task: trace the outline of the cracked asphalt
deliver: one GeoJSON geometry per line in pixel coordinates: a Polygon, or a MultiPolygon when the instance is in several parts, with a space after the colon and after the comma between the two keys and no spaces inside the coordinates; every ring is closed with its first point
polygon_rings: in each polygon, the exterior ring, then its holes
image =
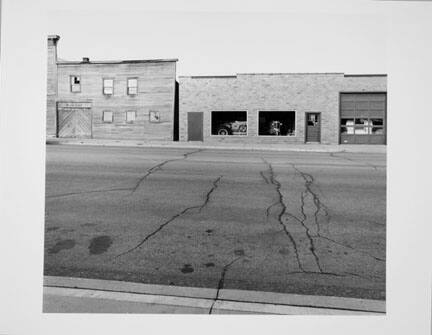
{"type": "Polygon", "coordinates": [[[386,221],[386,163],[385,154],[286,152],[176,149],[47,145],[45,246],[44,275],[95,278],[170,285],[236,289],[376,299],[385,299],[386,221]]]}

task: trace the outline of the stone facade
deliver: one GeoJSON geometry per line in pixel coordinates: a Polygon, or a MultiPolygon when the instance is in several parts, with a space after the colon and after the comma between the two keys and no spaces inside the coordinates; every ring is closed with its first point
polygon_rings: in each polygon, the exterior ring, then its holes
{"type": "Polygon", "coordinates": [[[203,77],[179,77],[179,133],[180,141],[188,141],[188,131],[187,116],[189,112],[203,112],[203,137],[205,142],[221,142],[232,143],[246,141],[252,143],[305,143],[305,112],[321,112],[321,143],[328,144],[339,144],[339,96],[341,92],[386,92],[386,76],[382,75],[348,76],[341,73],[325,73],[277,74],[238,74],[235,76],[203,77]],[[295,136],[258,136],[258,111],[296,111],[295,136]],[[247,111],[248,132],[246,136],[225,136],[211,135],[211,111],[247,111]]]}
{"type": "Polygon", "coordinates": [[[84,58],[82,62],[70,61],[64,61],[57,59],[57,46],[58,36],[49,36],[48,41],[48,81],[47,104],[47,136],[58,136],[57,105],[67,102],[78,104],[82,103],[91,104],[91,138],[98,138],[154,140],[172,141],[174,130],[174,112],[176,77],[176,59],[162,60],[106,61],[89,61],[84,58]],[[137,78],[138,82],[137,94],[129,95],[127,91],[127,78],[137,78]],[[103,94],[103,78],[108,78],[114,81],[113,94],[103,94]],[[70,81],[71,76],[80,76],[81,92],[72,92],[70,81]],[[112,112],[113,116],[112,122],[104,122],[102,116],[104,111],[112,112]],[[126,115],[127,111],[135,113],[136,117],[133,122],[127,122],[126,115]],[[157,121],[150,118],[150,112],[159,117],[157,121]]]}

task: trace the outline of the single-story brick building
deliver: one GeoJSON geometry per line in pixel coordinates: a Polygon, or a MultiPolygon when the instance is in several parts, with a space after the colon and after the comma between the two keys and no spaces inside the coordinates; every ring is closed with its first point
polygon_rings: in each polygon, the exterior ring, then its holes
{"type": "Polygon", "coordinates": [[[229,76],[191,76],[179,78],[179,133],[180,141],[197,141],[235,143],[247,141],[257,143],[294,143],[317,142],[328,144],[348,143],[371,144],[386,144],[386,92],[387,80],[386,75],[348,75],[341,73],[252,73],[229,76]]]}
{"type": "Polygon", "coordinates": [[[57,58],[57,46],[60,36],[50,35],[48,39],[48,77],[46,131],[48,137],[77,137],[88,138],[133,139],[147,141],[193,141],[235,143],[241,142],[260,143],[296,143],[315,142],[327,144],[386,144],[386,105],[387,75],[349,75],[342,73],[254,73],[229,76],[182,76],[176,81],[176,59],[104,61],[91,61],[87,58],[77,61],[66,61],[57,58]]]}

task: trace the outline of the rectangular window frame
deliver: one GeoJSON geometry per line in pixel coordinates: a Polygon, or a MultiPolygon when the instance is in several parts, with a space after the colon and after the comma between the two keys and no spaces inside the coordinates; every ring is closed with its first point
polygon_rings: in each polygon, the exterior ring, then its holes
{"type": "Polygon", "coordinates": [[[103,95],[108,96],[112,96],[114,95],[114,91],[115,81],[113,77],[106,77],[102,78],[102,91],[103,95]],[[112,80],[112,93],[105,93],[105,88],[109,88],[111,86],[105,86],[105,81],[108,80],[112,80]]]}
{"type": "Polygon", "coordinates": [[[81,75],[71,75],[69,76],[70,92],[73,93],[81,93],[81,75]],[[73,78],[79,78],[79,84],[77,84],[73,83],[73,78]],[[80,89],[78,90],[74,90],[73,87],[77,87],[80,89]]]}
{"type": "Polygon", "coordinates": [[[127,124],[134,124],[136,120],[137,116],[137,112],[134,110],[127,110],[125,113],[125,120],[127,124]],[[133,120],[128,120],[128,115],[131,113],[133,113],[134,117],[133,120]]]}
{"type": "Polygon", "coordinates": [[[128,76],[126,84],[127,83],[126,87],[127,91],[128,92],[126,92],[128,96],[134,96],[138,95],[138,77],[129,77],[128,76]],[[130,86],[129,85],[129,81],[131,80],[136,80],[136,87],[130,86]],[[131,93],[130,90],[131,88],[135,88],[136,90],[136,92],[135,93],[131,93]]]}
{"type": "Polygon", "coordinates": [[[243,138],[249,136],[249,115],[248,110],[212,110],[210,113],[210,136],[212,137],[223,138],[227,138],[238,137],[243,138]],[[245,135],[217,135],[219,134],[214,135],[212,132],[213,126],[213,118],[212,116],[214,112],[230,113],[231,112],[242,112],[246,113],[246,124],[247,126],[245,135]]]}
{"type": "Polygon", "coordinates": [[[114,112],[110,110],[106,110],[102,111],[102,123],[114,123],[114,112]],[[111,113],[111,121],[105,121],[105,113],[111,113]]]}
{"type": "Polygon", "coordinates": [[[280,137],[283,138],[288,138],[297,137],[298,132],[297,131],[297,121],[298,114],[296,110],[257,110],[256,118],[257,122],[257,129],[256,127],[257,133],[257,137],[261,137],[276,138],[280,137]],[[293,112],[294,114],[294,127],[295,125],[294,134],[292,135],[283,135],[279,136],[271,135],[259,135],[259,113],[261,112],[293,112]]]}

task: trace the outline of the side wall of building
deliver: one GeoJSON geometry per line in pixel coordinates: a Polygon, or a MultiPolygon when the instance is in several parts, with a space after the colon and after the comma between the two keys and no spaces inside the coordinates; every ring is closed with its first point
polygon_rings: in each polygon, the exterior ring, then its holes
{"type": "Polygon", "coordinates": [[[188,141],[188,112],[203,112],[203,137],[205,142],[241,142],[246,141],[250,143],[305,143],[305,115],[309,112],[321,112],[321,143],[328,144],[339,144],[339,98],[340,92],[349,91],[361,92],[366,91],[386,91],[386,77],[346,77],[341,73],[324,73],[322,74],[241,74],[231,77],[180,77],[179,83],[180,105],[179,119],[180,141],[188,141]],[[294,136],[258,136],[258,111],[296,111],[296,127],[294,136]],[[211,135],[211,111],[247,111],[248,131],[247,136],[223,136],[211,135]]]}
{"type": "Polygon", "coordinates": [[[55,35],[53,36],[49,36],[48,40],[47,59],[47,95],[46,118],[46,137],[56,137],[56,121],[57,123],[56,114],[57,86],[57,45],[59,37],[55,35]]]}

